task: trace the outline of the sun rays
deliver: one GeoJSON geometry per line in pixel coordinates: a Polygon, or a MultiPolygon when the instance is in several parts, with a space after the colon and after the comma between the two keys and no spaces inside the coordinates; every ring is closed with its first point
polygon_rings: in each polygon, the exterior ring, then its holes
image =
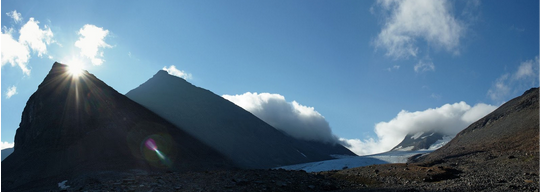
{"type": "Polygon", "coordinates": [[[83,62],[82,62],[79,60],[73,59],[67,64],[68,66],[67,71],[69,75],[75,78],[79,78],[83,73],[84,69],[83,68],[83,62]]]}

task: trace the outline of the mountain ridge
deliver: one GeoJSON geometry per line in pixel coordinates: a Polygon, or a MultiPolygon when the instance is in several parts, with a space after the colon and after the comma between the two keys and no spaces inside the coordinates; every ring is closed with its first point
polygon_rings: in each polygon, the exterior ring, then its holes
{"type": "Polygon", "coordinates": [[[79,78],[67,74],[68,66],[56,62],[36,91],[29,99],[22,115],[20,127],[16,130],[14,152],[2,161],[2,190],[45,190],[56,188],[56,183],[68,179],[73,179],[90,174],[106,171],[111,175],[134,172],[152,172],[227,169],[235,167],[230,160],[157,115],[118,92],[85,70],[79,78]]]}
{"type": "Polygon", "coordinates": [[[470,153],[474,153],[480,151],[493,153],[498,155],[511,153],[515,151],[525,151],[534,152],[538,147],[538,124],[539,126],[538,106],[539,88],[531,88],[523,93],[522,95],[510,100],[502,105],[494,111],[470,125],[455,136],[449,143],[428,155],[415,160],[420,162],[433,161],[455,157],[470,153]],[[535,140],[537,142],[530,142],[535,140]]]}
{"type": "Polygon", "coordinates": [[[269,168],[293,164],[332,159],[330,153],[354,155],[351,151],[338,144],[330,145],[320,144],[316,142],[300,141],[276,129],[246,110],[206,89],[198,87],[181,78],[169,74],[161,69],[151,78],[136,88],[128,92],[126,96],[137,102],[190,133],[204,142],[225,154],[244,168],[269,168]]]}

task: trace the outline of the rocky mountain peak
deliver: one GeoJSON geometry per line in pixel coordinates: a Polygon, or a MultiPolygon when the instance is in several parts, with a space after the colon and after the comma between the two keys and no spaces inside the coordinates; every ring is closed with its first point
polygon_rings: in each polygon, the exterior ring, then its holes
{"type": "Polygon", "coordinates": [[[29,99],[23,111],[20,126],[16,131],[14,152],[2,161],[2,190],[21,190],[30,189],[35,190],[56,188],[59,181],[107,171],[109,176],[115,173],[124,173],[136,170],[145,172],[201,170],[229,168],[234,166],[229,159],[142,106],[129,99],[86,71],[79,76],[73,76],[68,73],[68,66],[56,62],[37,90],[29,99]]]}
{"type": "Polygon", "coordinates": [[[338,144],[334,145],[317,142],[310,142],[296,139],[278,130],[237,105],[210,91],[193,85],[182,78],[171,75],[162,70],[147,81],[136,88],[128,92],[126,96],[144,106],[225,155],[244,168],[269,168],[293,164],[332,159],[332,155],[355,155],[351,151],[338,144]]]}

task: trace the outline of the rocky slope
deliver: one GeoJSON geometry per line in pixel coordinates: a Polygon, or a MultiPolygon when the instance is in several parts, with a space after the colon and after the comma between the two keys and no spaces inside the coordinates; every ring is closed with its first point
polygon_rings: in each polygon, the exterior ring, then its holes
{"type": "Polygon", "coordinates": [[[538,87],[526,91],[523,95],[513,99],[504,104],[496,110],[469,126],[458,134],[446,145],[427,155],[412,159],[409,164],[395,164],[377,165],[339,171],[330,174],[335,177],[353,184],[349,188],[388,191],[405,191],[409,190],[426,191],[538,191],[539,175],[539,107],[538,103],[539,93],[538,87]],[[355,187],[354,183],[368,184],[370,187],[355,187]]]}
{"type": "Polygon", "coordinates": [[[49,73],[33,95],[29,99],[23,112],[20,126],[16,131],[14,152],[2,162],[2,191],[23,191],[28,190],[39,191],[56,187],[57,183],[66,180],[76,180],[89,175],[98,175],[103,178],[126,173],[137,172],[148,173],[146,172],[204,170],[229,168],[233,166],[229,159],[140,105],[130,100],[87,72],[79,78],[69,75],[66,65],[55,63],[49,73]]]}
{"type": "Polygon", "coordinates": [[[191,134],[232,159],[236,164],[244,168],[269,168],[287,165],[332,159],[331,155],[355,155],[351,151],[336,143],[324,143],[312,141],[306,141],[293,138],[276,129],[242,108],[212,92],[195,86],[183,79],[169,74],[162,70],[146,82],[126,94],[129,98],[137,102],[191,134]]]}
{"type": "Polygon", "coordinates": [[[452,159],[469,154],[482,153],[491,153],[496,156],[538,152],[539,124],[538,101],[538,88],[534,88],[527,91],[521,96],[513,99],[507,102],[491,113],[472,124],[456,135],[456,137],[443,147],[427,156],[418,159],[417,162],[425,162],[452,159]]]}

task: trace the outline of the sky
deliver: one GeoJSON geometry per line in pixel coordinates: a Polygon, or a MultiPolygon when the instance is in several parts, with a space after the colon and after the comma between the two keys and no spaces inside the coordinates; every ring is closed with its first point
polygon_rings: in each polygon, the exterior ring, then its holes
{"type": "Polygon", "coordinates": [[[302,139],[340,142],[358,154],[371,154],[391,149],[409,132],[437,130],[454,134],[510,99],[520,95],[529,88],[538,86],[539,24],[539,1],[426,1],[422,0],[340,1],[305,0],[285,1],[97,1],[26,1],[2,0],[1,5],[1,136],[2,148],[12,146],[26,101],[35,92],[55,61],[71,65],[79,65],[123,94],[143,83],[161,69],[211,91],[239,105],[275,127],[302,139]]]}

